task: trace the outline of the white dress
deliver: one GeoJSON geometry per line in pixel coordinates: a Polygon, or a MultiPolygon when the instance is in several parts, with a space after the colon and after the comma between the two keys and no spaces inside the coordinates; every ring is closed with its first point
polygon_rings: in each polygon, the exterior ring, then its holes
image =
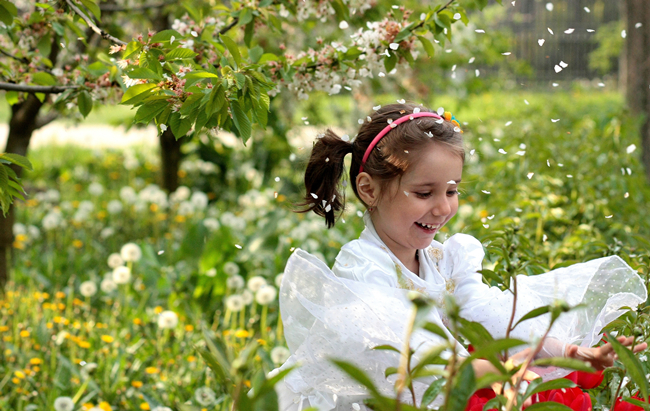
{"type": "MultiPolygon", "coordinates": [[[[367,226],[359,238],[343,246],[331,271],[320,259],[300,249],[294,252],[287,263],[280,292],[280,305],[287,343],[292,355],[280,369],[301,364],[276,386],[281,411],[299,411],[312,406],[322,411],[337,410],[364,410],[363,399],[367,397],[365,389],[336,368],[328,359],[335,358],[353,362],[368,374],[382,393],[394,396],[394,376],[384,378],[385,368],[398,366],[399,356],[396,352],[370,349],[383,344],[402,347],[411,305],[406,294],[412,290],[428,295],[441,306],[446,293],[454,295],[464,318],[482,323],[495,338],[503,338],[511,314],[513,294],[484,284],[479,273],[484,255],[481,243],[470,235],[456,234],[442,244],[434,240],[429,248],[419,251],[420,272],[418,276],[408,270],[382,242],[367,214],[363,217],[367,226]]],[[[600,340],[602,328],[625,312],[621,307],[635,307],[647,299],[646,286],[636,272],[616,255],[557,269],[545,274],[533,276],[517,275],[518,298],[515,320],[533,309],[560,299],[572,306],[582,303],[586,307],[561,315],[549,334],[556,342],[593,346],[600,340]]],[[[530,341],[541,337],[550,322],[547,315],[520,323],[510,336],[530,341]]],[[[429,348],[441,342],[440,337],[418,330],[411,339],[416,359],[429,348]]],[[[428,318],[446,331],[444,309],[433,309],[428,318]]],[[[546,379],[560,377],[569,371],[548,368],[534,370],[546,379]]],[[[418,402],[430,381],[413,383],[418,402]]],[[[560,355],[552,344],[547,345],[547,355],[560,355]]],[[[465,349],[458,343],[457,352],[467,356],[465,349]]]]}

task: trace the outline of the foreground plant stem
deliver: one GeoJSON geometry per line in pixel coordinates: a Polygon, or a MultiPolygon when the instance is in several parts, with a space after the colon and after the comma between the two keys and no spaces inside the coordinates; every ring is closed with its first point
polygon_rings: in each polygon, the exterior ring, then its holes
{"type": "MultiPolygon", "coordinates": [[[[410,341],[417,313],[417,309],[415,306],[411,312],[410,316],[407,323],[407,327],[405,335],[405,341],[402,348],[398,370],[398,375],[396,391],[397,410],[401,410],[400,403],[401,395],[405,387],[407,375],[410,370],[409,361],[410,341]]],[[[413,400],[413,404],[416,405],[416,401],[415,394],[412,387],[412,383],[408,385],[411,392],[413,400]]]]}

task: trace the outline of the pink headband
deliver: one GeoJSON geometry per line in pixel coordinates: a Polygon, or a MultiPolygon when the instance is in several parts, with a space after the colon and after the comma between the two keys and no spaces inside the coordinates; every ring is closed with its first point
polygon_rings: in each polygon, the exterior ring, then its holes
{"type": "Polygon", "coordinates": [[[370,154],[374,148],[378,143],[387,133],[398,125],[403,123],[414,119],[420,117],[433,117],[439,119],[444,119],[436,113],[430,112],[419,112],[405,115],[396,120],[389,123],[373,140],[368,147],[364,155],[360,166],[359,173],[363,172],[363,166],[367,160],[370,154]]]}

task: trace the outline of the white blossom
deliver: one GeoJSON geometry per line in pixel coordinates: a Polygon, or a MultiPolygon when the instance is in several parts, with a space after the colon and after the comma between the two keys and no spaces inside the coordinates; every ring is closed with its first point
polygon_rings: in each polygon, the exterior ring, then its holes
{"type": "Polygon", "coordinates": [[[228,288],[233,289],[239,289],[243,287],[244,287],[245,282],[243,278],[239,275],[235,274],[236,275],[229,276],[226,281],[226,284],[228,288]]]}
{"type": "Polygon", "coordinates": [[[100,284],[100,289],[105,293],[110,293],[117,289],[117,285],[112,279],[107,277],[108,278],[103,279],[101,283],[100,284]]]}
{"type": "Polygon", "coordinates": [[[270,356],[272,360],[275,364],[282,364],[288,359],[290,355],[290,351],[285,347],[281,346],[277,346],[279,347],[274,347],[271,351],[270,356]]]}
{"type": "Polygon", "coordinates": [[[140,248],[137,244],[133,243],[128,243],[121,247],[120,255],[125,262],[135,262],[139,261],[142,256],[142,252],[140,248]]]}
{"type": "Polygon", "coordinates": [[[223,269],[226,274],[230,276],[238,274],[240,270],[238,265],[236,263],[232,262],[229,261],[224,264],[223,269]]]}
{"type": "Polygon", "coordinates": [[[257,292],[259,289],[267,284],[266,280],[263,277],[259,276],[254,276],[250,278],[249,278],[247,282],[247,288],[253,292],[257,292]]]}
{"type": "Polygon", "coordinates": [[[128,267],[124,266],[119,266],[121,267],[116,267],[113,271],[112,275],[113,277],[113,281],[117,284],[125,284],[129,282],[131,278],[131,271],[128,267]]]}
{"type": "Polygon", "coordinates": [[[261,305],[267,305],[274,301],[277,295],[277,291],[274,286],[268,285],[263,286],[256,292],[255,297],[256,302],[261,305]]]}
{"type": "Polygon", "coordinates": [[[96,294],[97,290],[97,285],[92,281],[85,281],[80,284],[79,290],[81,294],[85,297],[91,297],[96,294]]]}
{"type": "Polygon", "coordinates": [[[120,255],[121,254],[115,253],[113,253],[109,255],[108,260],[107,262],[109,267],[113,269],[118,267],[124,265],[124,261],[120,255]]]}
{"type": "Polygon", "coordinates": [[[178,315],[174,312],[169,310],[165,310],[159,314],[157,323],[159,328],[164,329],[171,329],[175,328],[178,324],[178,315]]]}
{"type": "Polygon", "coordinates": [[[123,208],[123,205],[121,201],[116,199],[112,199],[114,200],[109,201],[107,205],[107,209],[108,213],[113,215],[122,212],[123,208]]]}
{"type": "Polygon", "coordinates": [[[245,305],[242,296],[238,295],[235,294],[230,296],[225,299],[225,304],[227,309],[233,312],[237,312],[241,311],[244,307],[245,305]]]}
{"type": "Polygon", "coordinates": [[[75,405],[71,397],[63,396],[55,399],[54,403],[54,407],[55,411],[70,411],[74,410],[75,405]]]}
{"type": "Polygon", "coordinates": [[[104,189],[103,185],[97,182],[92,182],[88,187],[88,193],[94,196],[99,196],[103,194],[104,193],[104,189]]]}
{"type": "Polygon", "coordinates": [[[216,400],[216,394],[211,388],[207,387],[201,387],[196,390],[195,394],[195,398],[200,405],[206,407],[212,405],[216,400]]]}

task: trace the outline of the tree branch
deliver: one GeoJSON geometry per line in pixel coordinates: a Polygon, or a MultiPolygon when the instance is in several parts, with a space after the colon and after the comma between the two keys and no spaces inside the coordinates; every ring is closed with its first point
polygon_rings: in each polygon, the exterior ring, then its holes
{"type": "Polygon", "coordinates": [[[66,0],[66,2],[72,10],[80,16],[87,24],[92,30],[101,36],[101,37],[120,45],[126,45],[127,43],[109,34],[103,30],[93,23],[91,19],[84,13],[70,0],[66,0]]]}
{"type": "Polygon", "coordinates": [[[239,19],[238,17],[235,17],[233,21],[228,25],[222,28],[219,32],[219,34],[224,34],[226,33],[238,23],[239,19]]]}
{"type": "Polygon", "coordinates": [[[444,10],[449,6],[456,0],[451,0],[446,4],[443,7],[437,11],[437,13],[438,13],[444,10]]]}
{"type": "Polygon", "coordinates": [[[47,113],[49,114],[43,115],[39,115],[36,120],[35,123],[35,129],[39,129],[50,123],[58,118],[59,118],[60,114],[55,111],[51,111],[47,113]]]}
{"type": "Polygon", "coordinates": [[[59,86],[48,86],[30,85],[0,82],[0,90],[17,91],[22,92],[51,94],[60,93],[70,89],[75,89],[81,87],[77,85],[59,86]]]}
{"type": "Polygon", "coordinates": [[[0,48],[0,53],[4,55],[14,59],[24,64],[28,64],[31,62],[25,57],[18,57],[7,52],[1,49],[0,48]]]}
{"type": "Polygon", "coordinates": [[[155,8],[160,8],[164,7],[168,5],[176,4],[178,2],[175,0],[166,1],[155,3],[138,6],[129,7],[112,4],[100,4],[99,6],[101,11],[113,12],[132,11],[140,11],[155,8]]]}

